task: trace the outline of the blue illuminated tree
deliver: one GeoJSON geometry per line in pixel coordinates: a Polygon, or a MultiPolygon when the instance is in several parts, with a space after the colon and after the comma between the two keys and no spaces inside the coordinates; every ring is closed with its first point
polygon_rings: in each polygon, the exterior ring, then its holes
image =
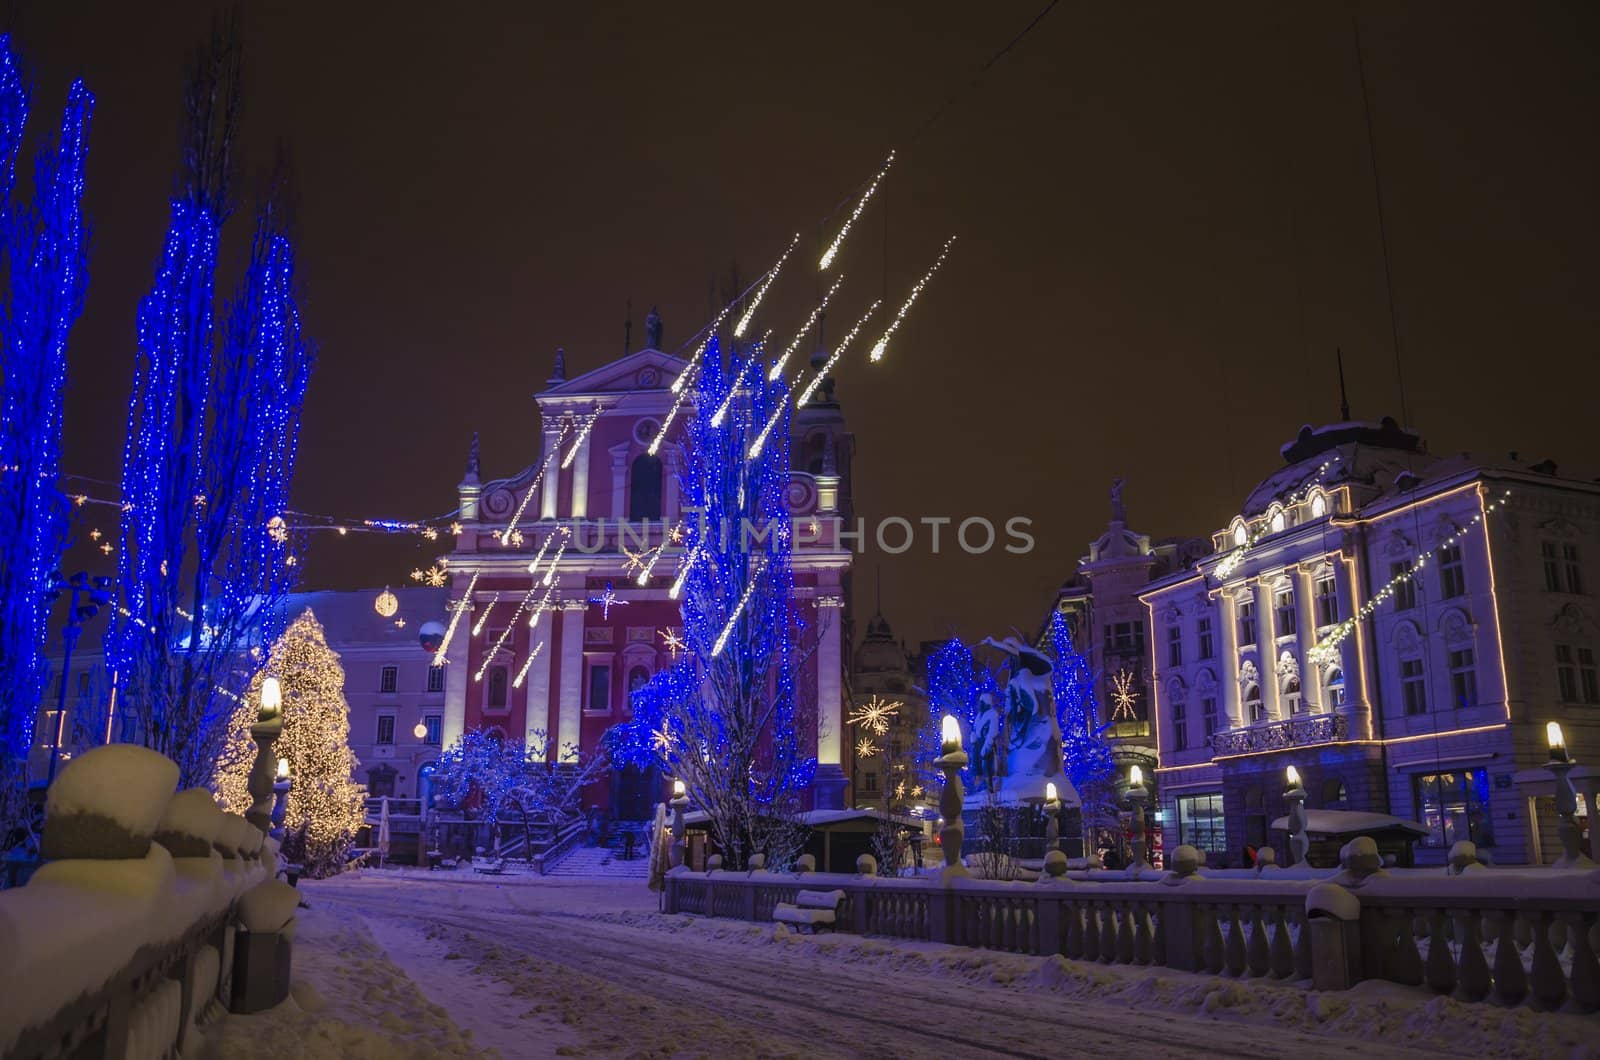
{"type": "Polygon", "coordinates": [[[1110,747],[1101,736],[1106,726],[1096,723],[1093,674],[1087,659],[1074,647],[1068,622],[1060,611],[1054,611],[1050,626],[1050,652],[1053,664],[1051,677],[1052,693],[1062,734],[1065,770],[1074,787],[1082,791],[1085,786],[1108,776],[1114,768],[1110,747]]]}
{"type": "Polygon", "coordinates": [[[681,566],[685,654],[633,694],[634,719],[610,733],[611,761],[617,765],[656,765],[684,782],[694,806],[706,813],[713,837],[733,867],[770,845],[815,774],[816,758],[798,739],[806,707],[798,686],[816,639],[796,608],[791,560],[792,532],[786,498],[790,472],[788,386],[783,380],[769,381],[762,365],[736,353],[729,359],[714,340],[706,351],[687,434],[687,461],[681,484],[688,518],[681,566]],[[735,390],[722,419],[716,414],[735,390]]]}
{"type": "Polygon", "coordinates": [[[32,203],[18,202],[13,194],[15,164],[28,112],[28,99],[8,37],[0,35],[0,240],[3,244],[4,287],[0,300],[0,535],[0,786],[0,827],[15,821],[20,812],[37,706],[48,684],[49,667],[44,655],[49,606],[45,595],[67,540],[67,502],[60,485],[60,452],[67,339],[81,309],[87,277],[87,225],[82,209],[87,139],[94,100],[80,80],[71,85],[58,140],[38,154],[32,203]]]}
{"type": "Polygon", "coordinates": [[[278,186],[258,214],[250,261],[220,328],[215,309],[219,239],[230,208],[229,189],[239,90],[239,48],[221,33],[196,64],[187,91],[183,169],[154,283],[139,308],[138,344],[122,474],[123,513],[119,562],[120,614],[111,639],[112,663],[125,715],[134,719],[136,739],[176,760],[185,785],[208,783],[214,774],[238,700],[279,629],[281,602],[293,584],[295,545],[285,518],[297,453],[301,412],[312,359],[299,324],[292,244],[278,186]]]}
{"type": "MultiPolygon", "coordinates": [[[[999,694],[998,684],[992,672],[977,663],[971,649],[958,638],[952,638],[933,652],[926,661],[926,689],[929,705],[928,719],[919,732],[916,759],[918,773],[925,785],[934,788],[943,784],[945,775],[933,762],[941,756],[941,729],[943,717],[948,714],[958,718],[965,740],[969,741],[977,717],[980,699],[985,693],[999,694]]],[[[970,765],[962,771],[963,784],[970,789],[974,784],[970,765]]]]}

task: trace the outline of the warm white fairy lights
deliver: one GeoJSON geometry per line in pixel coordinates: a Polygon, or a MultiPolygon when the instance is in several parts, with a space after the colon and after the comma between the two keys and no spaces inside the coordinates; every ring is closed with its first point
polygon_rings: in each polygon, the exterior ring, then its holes
{"type": "Polygon", "coordinates": [[[712,650],[713,658],[721,654],[750,598],[758,584],[765,565],[764,561],[758,560],[751,569],[747,585],[738,603],[731,613],[712,650]]]}
{"type": "Polygon", "coordinates": [[[669,599],[678,599],[690,573],[702,550],[697,546],[684,559],[669,591],[669,599]]]}
{"type": "Polygon", "coordinates": [[[891,151],[882,166],[858,201],[854,209],[833,241],[823,254],[819,262],[819,271],[826,271],[834,260],[851,228],[875,193],[894,161],[895,153],[891,151]]]}
{"type": "Polygon", "coordinates": [[[1355,612],[1332,629],[1307,653],[1311,662],[1319,666],[1337,665],[1340,661],[1339,645],[1357,629],[1360,623],[1396,592],[1400,584],[1415,577],[1439,549],[1452,546],[1459,542],[1471,528],[1484,521],[1488,514],[1505,505],[1511,491],[1505,491],[1495,500],[1487,504],[1464,525],[1433,547],[1418,554],[1406,569],[1389,580],[1355,612]]]}
{"type": "Polygon", "coordinates": [[[537,586],[528,592],[519,603],[511,618],[504,629],[500,633],[493,646],[484,654],[481,664],[474,676],[475,683],[481,681],[491,662],[500,652],[522,614],[538,590],[537,586]]]}
{"type": "Polygon", "coordinates": [[[545,575],[542,581],[542,585],[547,586],[552,585],[554,577],[557,571],[558,565],[564,553],[568,541],[564,538],[558,546],[556,554],[552,558],[545,575]]]}
{"type": "MultiPolygon", "coordinates": [[[[649,455],[656,455],[665,437],[669,428],[682,406],[688,391],[684,389],[679,391],[667,415],[653,437],[648,448],[649,455]]],[[[691,364],[678,378],[677,382],[681,382],[688,376],[695,366],[691,364]]],[[[673,389],[678,389],[676,382],[673,389]]]]}
{"type": "Polygon", "coordinates": [[[528,623],[529,628],[536,628],[539,617],[550,609],[550,601],[556,589],[552,586],[546,590],[539,602],[532,610],[529,616],[528,623]]]}
{"type": "Polygon", "coordinates": [[[636,579],[636,584],[641,587],[646,586],[653,572],[654,568],[666,550],[667,541],[664,542],[644,554],[649,556],[648,562],[640,569],[636,579]]]}
{"type": "Polygon", "coordinates": [[[579,431],[570,449],[560,465],[563,470],[571,466],[587,437],[600,416],[600,411],[598,404],[579,431]]]}
{"type": "Polygon", "coordinates": [[[908,314],[914,304],[933,276],[946,260],[956,238],[953,234],[946,242],[930,268],[912,288],[909,294],[883,335],[873,347],[869,355],[869,361],[876,362],[881,359],[891,338],[908,314]]]}
{"type": "Polygon", "coordinates": [[[795,352],[827,306],[843,282],[845,277],[841,274],[822,298],[799,329],[791,342],[773,363],[768,373],[768,381],[776,381],[781,375],[786,361],[795,352]]]}
{"type": "Polygon", "coordinates": [[[759,456],[768,438],[784,412],[784,406],[780,403],[757,436],[752,442],[747,452],[747,460],[754,460],[759,456]]]}
{"type": "Polygon", "coordinates": [[[471,605],[472,594],[481,572],[475,572],[470,580],[463,598],[455,607],[450,621],[447,626],[445,634],[435,654],[433,666],[441,666],[445,664],[447,651],[463,613],[470,609],[471,605]]]}
{"type": "Polygon", "coordinates": [[[481,634],[498,600],[499,593],[495,592],[485,609],[472,628],[472,636],[477,637],[481,634]]]}
{"type": "Polygon", "coordinates": [[[570,428],[569,423],[563,421],[551,452],[525,492],[518,506],[501,535],[502,545],[506,540],[508,534],[517,527],[531,499],[540,486],[543,479],[553,465],[570,428]]]}
{"type": "Polygon", "coordinates": [[[881,304],[881,300],[875,300],[855,325],[838,344],[828,359],[817,371],[796,402],[796,409],[805,406],[821,382],[828,374],[867,322],[873,315],[881,304]]]}
{"type": "Polygon", "coordinates": [[[711,426],[715,428],[721,426],[731,405],[744,383],[745,373],[759,363],[753,358],[742,366],[719,406],[711,418],[711,426]]]}
{"type": "Polygon", "coordinates": [[[526,659],[513,680],[513,687],[520,690],[534,661],[538,657],[544,646],[544,642],[540,641],[529,653],[526,659]]]}
{"type": "Polygon", "coordinates": [[[846,723],[869,730],[879,736],[886,735],[902,704],[898,701],[887,701],[874,694],[868,702],[857,706],[847,716],[846,723]]]}
{"type": "Polygon", "coordinates": [[[865,759],[874,757],[879,753],[879,749],[874,740],[870,737],[862,737],[857,742],[855,746],[855,753],[858,758],[865,759]]]}
{"type": "Polygon", "coordinates": [[[773,284],[786,262],[798,245],[801,237],[797,232],[790,245],[769,272],[754,296],[745,312],[735,326],[733,333],[735,337],[742,337],[767,292],[773,284]]]}
{"type": "MultiPolygon", "coordinates": [[[[1236,570],[1248,552],[1264,537],[1275,532],[1269,519],[1263,518],[1253,527],[1245,541],[1235,546],[1216,568],[1216,576],[1220,579],[1226,579],[1236,570]]],[[[1311,490],[1320,483],[1328,471],[1340,458],[1335,454],[1318,467],[1309,480],[1297,490],[1284,498],[1281,504],[1286,510],[1300,503],[1311,490]]]]}
{"type": "Polygon", "coordinates": [[[1112,721],[1136,720],[1135,705],[1139,694],[1136,689],[1134,675],[1126,669],[1121,669],[1114,675],[1112,683],[1113,687],[1111,695],[1114,706],[1112,721]]]}

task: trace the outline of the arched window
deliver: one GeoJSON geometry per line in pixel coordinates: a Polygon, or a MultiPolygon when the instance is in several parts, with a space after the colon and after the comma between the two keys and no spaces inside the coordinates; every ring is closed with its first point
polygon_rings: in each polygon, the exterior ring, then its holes
{"type": "Polygon", "coordinates": [[[663,465],[661,459],[646,452],[636,457],[631,466],[628,517],[631,521],[659,520],[662,516],[663,465]]]}
{"type": "Polygon", "coordinates": [[[1243,698],[1246,716],[1251,724],[1265,719],[1265,711],[1259,684],[1252,683],[1246,687],[1243,698]]]}
{"type": "Polygon", "coordinates": [[[1298,677],[1290,676],[1283,685],[1283,692],[1290,716],[1298,715],[1304,711],[1304,706],[1300,681],[1298,677]]]}

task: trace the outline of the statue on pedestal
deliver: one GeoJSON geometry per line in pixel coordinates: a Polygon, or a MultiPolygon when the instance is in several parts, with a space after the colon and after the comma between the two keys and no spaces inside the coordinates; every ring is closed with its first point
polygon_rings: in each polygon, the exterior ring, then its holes
{"type": "Polygon", "coordinates": [[[1018,805],[1041,802],[1045,797],[1047,783],[1054,783],[1062,803],[1070,808],[1078,805],[1078,796],[1064,769],[1063,741],[1051,692],[1052,663],[1042,651],[1014,636],[1002,640],[986,639],[984,643],[1007,653],[1007,679],[1004,689],[1004,766],[998,784],[992,786],[1001,804],[1018,805]]]}

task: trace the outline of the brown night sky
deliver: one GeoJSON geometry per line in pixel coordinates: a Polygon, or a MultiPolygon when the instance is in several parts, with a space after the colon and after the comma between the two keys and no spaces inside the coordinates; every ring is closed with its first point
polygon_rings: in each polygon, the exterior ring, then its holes
{"type": "MultiPolygon", "coordinates": [[[[282,141],[297,171],[305,320],[321,354],[305,416],[297,507],[352,516],[430,516],[451,508],[470,431],[482,431],[485,474],[507,475],[531,460],[538,441],[532,401],[561,345],[577,373],[620,354],[625,298],[633,299],[637,343],[649,305],[659,304],[670,348],[705,322],[712,275],[759,273],[798,230],[808,235],[893,146],[901,151],[882,210],[873,207],[847,250],[850,295],[830,331],[884,287],[896,303],[950,233],[960,235],[955,254],[879,366],[858,353],[840,367],[838,394],[858,436],[856,502],[865,516],[1032,516],[1039,548],[1031,554],[862,556],[864,590],[881,563],[886,612],[907,639],[1031,627],[1106,517],[1109,479],[1124,475],[1132,522],[1145,533],[1203,535],[1224,522],[1301,424],[1338,415],[1333,347],[1343,346],[1356,416],[1398,415],[1399,403],[1350,13],[1360,15],[1387,216],[1410,418],[1436,449],[1555,458],[1580,475],[1600,473],[1596,430],[1600,149],[1600,17],[1588,5],[1439,3],[1060,5],[971,89],[977,69],[1037,14],[1044,0],[1026,2],[762,5],[252,4],[246,12],[246,163],[263,170],[282,141]],[[913,139],[952,92],[958,101],[913,139]]],[[[34,129],[54,124],[70,76],[83,75],[97,96],[87,201],[95,232],[88,308],[73,337],[66,459],[76,473],[117,478],[138,301],[154,268],[172,182],[183,59],[208,33],[212,4],[31,3],[4,9],[37,88],[34,129]]],[[[319,541],[306,569],[309,586],[398,585],[422,552],[413,542],[319,541]]],[[[791,329],[814,280],[795,281],[770,322],[791,329]]]]}

